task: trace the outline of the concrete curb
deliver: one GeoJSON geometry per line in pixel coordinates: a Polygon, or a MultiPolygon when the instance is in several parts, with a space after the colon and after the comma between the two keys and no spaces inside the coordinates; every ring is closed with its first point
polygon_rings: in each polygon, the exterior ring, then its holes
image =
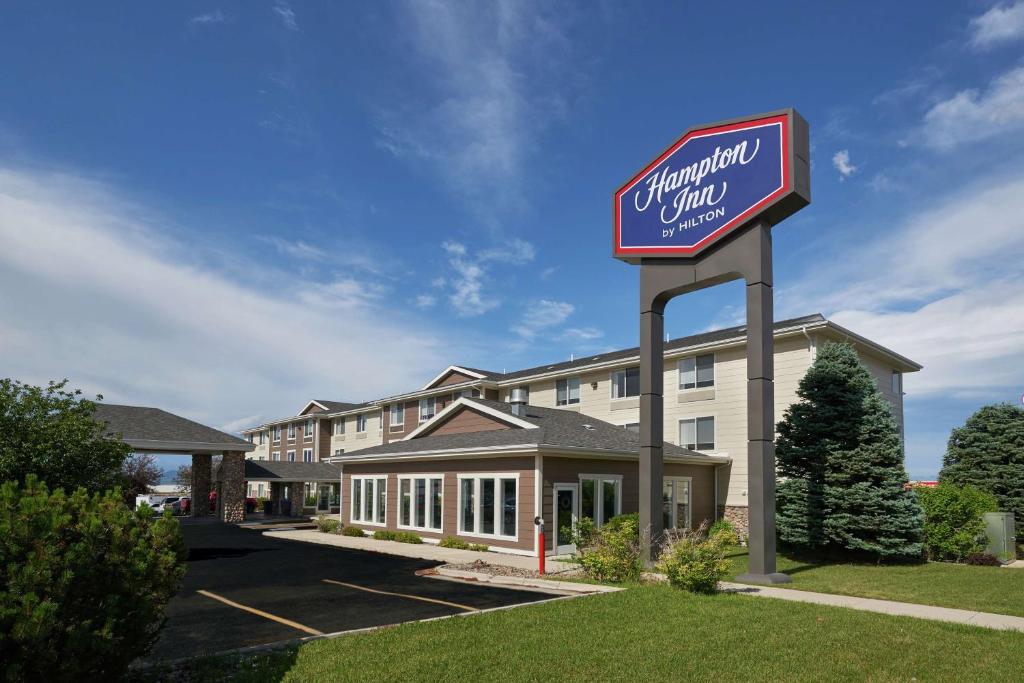
{"type": "Polygon", "coordinates": [[[616,592],[624,589],[619,587],[571,582],[567,581],[487,574],[487,573],[453,569],[442,566],[434,570],[438,576],[454,578],[469,581],[512,587],[527,588],[535,588],[562,593],[591,594],[616,592]]]}

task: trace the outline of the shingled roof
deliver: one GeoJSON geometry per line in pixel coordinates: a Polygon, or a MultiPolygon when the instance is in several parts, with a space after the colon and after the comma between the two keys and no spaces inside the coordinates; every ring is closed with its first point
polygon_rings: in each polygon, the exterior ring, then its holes
{"type": "MultiPolygon", "coordinates": [[[[323,462],[315,462],[269,461],[246,459],[244,467],[244,476],[247,481],[311,482],[318,481],[339,481],[342,469],[339,465],[323,462]]],[[[220,466],[215,474],[215,480],[220,480],[220,466]]]]}
{"type": "Polygon", "coordinates": [[[230,451],[247,451],[253,449],[253,445],[246,440],[157,408],[98,403],[94,413],[94,418],[107,424],[107,434],[120,434],[122,439],[135,449],[142,451],[187,452],[230,451]]]}
{"type": "MultiPolygon", "coordinates": [[[[523,447],[557,450],[562,449],[636,455],[639,451],[639,435],[632,431],[574,411],[532,406],[527,406],[526,414],[518,419],[533,424],[535,428],[514,427],[510,429],[449,434],[431,434],[359,450],[339,457],[341,461],[384,455],[476,449],[523,447]]],[[[724,458],[706,455],[664,442],[665,456],[691,457],[707,460],[709,464],[723,462],[724,458]]],[[[475,398],[461,398],[467,410],[477,405],[512,416],[512,407],[508,403],[475,398]]]]}

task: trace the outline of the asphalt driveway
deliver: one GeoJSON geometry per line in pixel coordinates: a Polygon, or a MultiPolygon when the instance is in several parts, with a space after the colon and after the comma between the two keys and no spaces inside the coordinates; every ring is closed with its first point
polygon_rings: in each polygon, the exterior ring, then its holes
{"type": "Polygon", "coordinates": [[[323,633],[344,631],[543,600],[553,597],[544,593],[479,586],[416,576],[416,571],[433,567],[439,563],[264,537],[261,532],[208,521],[185,519],[182,528],[191,553],[182,588],[167,606],[168,622],[147,661],[175,659],[323,633]]]}

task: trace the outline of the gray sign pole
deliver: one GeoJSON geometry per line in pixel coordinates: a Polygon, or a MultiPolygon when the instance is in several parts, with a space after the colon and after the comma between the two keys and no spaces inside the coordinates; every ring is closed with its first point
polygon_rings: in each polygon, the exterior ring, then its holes
{"type": "Polygon", "coordinates": [[[640,401],[639,508],[641,529],[650,531],[644,538],[644,559],[654,561],[663,531],[662,500],[663,491],[664,393],[664,312],[666,304],[675,296],[741,278],[745,280],[747,313],[748,484],[750,565],[743,581],[758,583],[785,583],[790,577],[776,572],[774,508],[775,504],[773,342],[772,258],[770,224],[763,220],[698,259],[642,259],[640,265],[640,401]]]}

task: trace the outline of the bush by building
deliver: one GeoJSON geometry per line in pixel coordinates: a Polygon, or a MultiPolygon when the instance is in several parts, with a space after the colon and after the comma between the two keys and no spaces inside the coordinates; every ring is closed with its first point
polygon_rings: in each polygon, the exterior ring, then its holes
{"type": "Polygon", "coordinates": [[[819,348],[815,361],[800,382],[797,392],[800,400],[789,407],[777,428],[776,451],[780,481],[777,493],[777,527],[779,540],[785,545],[811,551],[867,556],[879,559],[922,558],[923,514],[914,492],[908,489],[900,434],[889,404],[881,395],[871,374],[861,363],[852,345],[830,343],[819,348]]]}
{"type": "Polygon", "coordinates": [[[1004,403],[982,407],[969,418],[963,426],[952,430],[939,478],[941,482],[963,486],[970,485],[995,496],[1000,510],[1014,513],[1019,529],[1024,529],[1024,409],[1018,406],[1004,403]]]}
{"type": "Polygon", "coordinates": [[[728,546],[733,546],[741,544],[741,538],[734,524],[728,520],[724,519],[718,519],[708,530],[708,536],[714,538],[718,538],[721,544],[728,546]]]}
{"type": "Polygon", "coordinates": [[[464,540],[451,536],[446,536],[437,544],[441,547],[455,549],[463,549],[465,550],[470,548],[470,544],[464,540]]]}
{"type": "Polygon", "coordinates": [[[346,526],[341,530],[342,535],[352,537],[365,537],[365,532],[361,529],[357,527],[350,526],[346,526]]]}
{"type": "Polygon", "coordinates": [[[573,535],[573,541],[577,548],[577,556],[579,564],[588,577],[601,581],[622,582],[638,579],[642,571],[639,519],[637,514],[627,514],[614,517],[598,530],[594,526],[592,520],[584,518],[579,521],[573,535]]]}
{"type": "Polygon", "coordinates": [[[924,537],[929,559],[963,561],[973,554],[980,553],[985,547],[985,524],[983,518],[984,513],[999,510],[996,497],[973,486],[959,486],[941,482],[937,487],[916,489],[925,514],[924,537]]]}
{"type": "Polygon", "coordinates": [[[119,680],[134,659],[144,654],[154,642],[165,620],[163,609],[177,589],[185,570],[186,553],[178,522],[169,516],[153,518],[145,506],[139,512],[128,509],[118,491],[89,494],[82,488],[69,495],[62,490],[52,491],[30,474],[23,485],[11,480],[0,485],[0,654],[6,680],[119,680]]]}
{"type": "Polygon", "coordinates": [[[336,534],[341,526],[338,519],[321,514],[316,517],[315,524],[319,532],[336,534]]]}
{"type": "Polygon", "coordinates": [[[671,585],[691,592],[702,593],[713,593],[717,591],[718,583],[728,575],[730,564],[725,555],[727,544],[727,531],[720,530],[717,534],[708,534],[707,525],[701,525],[697,530],[680,529],[669,532],[658,563],[658,569],[667,576],[671,585]]]}

